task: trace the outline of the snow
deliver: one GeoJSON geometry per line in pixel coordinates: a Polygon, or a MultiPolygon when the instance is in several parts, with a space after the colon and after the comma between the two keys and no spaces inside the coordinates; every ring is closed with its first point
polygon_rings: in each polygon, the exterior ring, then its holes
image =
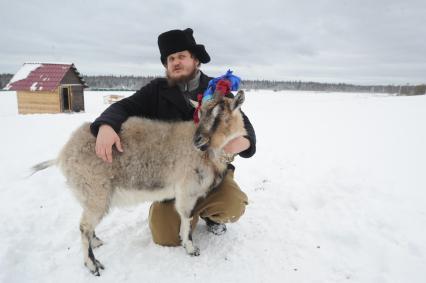
{"type": "Polygon", "coordinates": [[[74,63],[70,62],[54,61],[47,61],[39,62],[33,61],[35,62],[27,62],[24,64],[49,64],[66,65],[71,65],[74,63]]]}
{"type": "Polygon", "coordinates": [[[25,63],[15,74],[12,78],[11,80],[5,88],[6,90],[10,88],[10,84],[11,84],[14,82],[27,78],[30,73],[35,70],[42,65],[37,63],[25,63]]]}
{"type": "Polygon", "coordinates": [[[32,91],[36,91],[37,90],[37,86],[38,82],[35,82],[31,85],[30,90],[32,91]]]}
{"type": "MultiPolygon", "coordinates": [[[[101,276],[102,282],[379,282],[426,283],[426,189],[426,96],[402,97],[386,95],[335,93],[254,91],[247,93],[243,109],[254,125],[258,137],[257,154],[251,159],[236,159],[236,180],[251,199],[245,214],[237,223],[229,224],[226,235],[216,236],[208,233],[204,224],[200,222],[194,234],[194,241],[202,248],[200,257],[188,257],[182,248],[161,247],[152,242],[147,220],[149,204],[113,210],[98,227],[96,234],[107,243],[93,252],[106,267],[101,276]]],[[[0,268],[0,282],[92,282],[96,279],[83,266],[78,225],[81,209],[66,187],[64,178],[57,168],[50,168],[24,179],[29,167],[42,161],[54,158],[73,130],[83,122],[94,120],[105,107],[102,96],[107,94],[130,95],[128,92],[90,92],[85,92],[86,112],[77,114],[17,115],[15,92],[0,92],[0,118],[3,124],[0,157],[0,268]]]]}

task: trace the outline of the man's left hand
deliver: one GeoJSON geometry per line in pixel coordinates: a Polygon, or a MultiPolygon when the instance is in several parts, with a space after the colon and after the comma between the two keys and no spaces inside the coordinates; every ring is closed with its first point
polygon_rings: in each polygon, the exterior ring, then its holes
{"type": "Polygon", "coordinates": [[[242,137],[238,137],[230,141],[225,145],[223,149],[226,153],[233,154],[237,154],[249,148],[250,146],[250,142],[247,138],[240,136],[242,137]]]}

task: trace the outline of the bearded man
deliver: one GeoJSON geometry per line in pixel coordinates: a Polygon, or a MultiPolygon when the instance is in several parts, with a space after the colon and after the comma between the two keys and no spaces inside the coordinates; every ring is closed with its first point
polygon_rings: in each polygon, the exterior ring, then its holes
{"type": "MultiPolygon", "coordinates": [[[[189,28],[183,30],[171,30],[158,35],[158,42],[161,62],[165,68],[167,78],[156,78],[132,95],[113,104],[102,113],[91,125],[91,131],[96,137],[96,153],[98,157],[109,163],[113,162],[112,157],[113,145],[120,152],[126,150],[121,144],[119,135],[121,126],[130,116],[136,116],[165,121],[185,121],[192,120],[195,110],[189,100],[197,101],[197,95],[205,91],[211,78],[205,75],[200,69],[200,65],[210,62],[210,57],[203,45],[197,44],[193,36],[193,30],[189,28]]],[[[193,211],[192,229],[194,229],[200,217],[205,220],[209,231],[217,235],[223,234],[226,230],[225,223],[237,221],[244,214],[245,208],[248,203],[247,197],[234,180],[234,166],[229,163],[227,172],[221,184],[215,188],[204,198],[198,201],[193,211]]],[[[180,218],[174,207],[174,200],[162,202],[155,202],[151,205],[149,215],[149,223],[154,243],[165,246],[176,246],[180,245],[179,231],[180,227],[180,218]]],[[[237,154],[245,158],[251,157],[256,151],[256,139],[254,130],[247,116],[243,114],[244,122],[248,135],[231,140],[224,148],[225,152],[232,154],[237,154]]]]}

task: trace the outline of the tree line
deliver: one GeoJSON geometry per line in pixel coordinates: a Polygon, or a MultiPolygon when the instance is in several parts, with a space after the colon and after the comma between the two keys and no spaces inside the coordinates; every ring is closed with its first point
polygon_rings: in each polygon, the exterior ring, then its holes
{"type": "MultiPolygon", "coordinates": [[[[401,95],[420,95],[426,93],[426,84],[414,85],[358,85],[342,83],[323,83],[315,82],[293,81],[258,80],[243,80],[241,88],[248,90],[271,90],[275,91],[288,90],[319,91],[340,92],[362,92],[385,93],[393,93],[401,95]]],[[[93,76],[85,76],[83,78],[89,87],[89,90],[127,90],[134,91],[139,89],[157,77],[154,76],[117,76],[113,75],[93,76]]],[[[12,74],[0,74],[0,89],[4,88],[13,76],[12,74]]]]}

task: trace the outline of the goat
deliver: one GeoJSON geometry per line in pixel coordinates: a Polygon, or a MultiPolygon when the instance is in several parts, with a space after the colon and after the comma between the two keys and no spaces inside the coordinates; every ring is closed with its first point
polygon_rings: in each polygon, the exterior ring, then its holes
{"type": "Polygon", "coordinates": [[[198,199],[203,197],[221,182],[227,167],[228,156],[222,149],[231,139],[248,134],[245,129],[240,107],[244,100],[244,92],[240,90],[234,98],[223,97],[220,93],[214,92],[213,99],[204,101],[200,109],[198,126],[192,121],[166,122],[137,117],[131,117],[123,123],[120,135],[124,153],[113,150],[113,163],[107,164],[95,155],[95,146],[96,138],[90,133],[90,123],[85,123],[74,132],[55,160],[43,162],[33,167],[34,173],[53,165],[58,165],[67,180],[68,185],[83,208],[80,226],[84,264],[92,273],[98,276],[104,267],[95,257],[92,250],[103,243],[95,234],[95,229],[111,207],[123,205],[126,196],[138,203],[145,201],[162,201],[175,199],[175,207],[181,219],[180,232],[181,244],[189,255],[199,256],[199,248],[193,244],[190,225],[192,211],[198,199]]]}

